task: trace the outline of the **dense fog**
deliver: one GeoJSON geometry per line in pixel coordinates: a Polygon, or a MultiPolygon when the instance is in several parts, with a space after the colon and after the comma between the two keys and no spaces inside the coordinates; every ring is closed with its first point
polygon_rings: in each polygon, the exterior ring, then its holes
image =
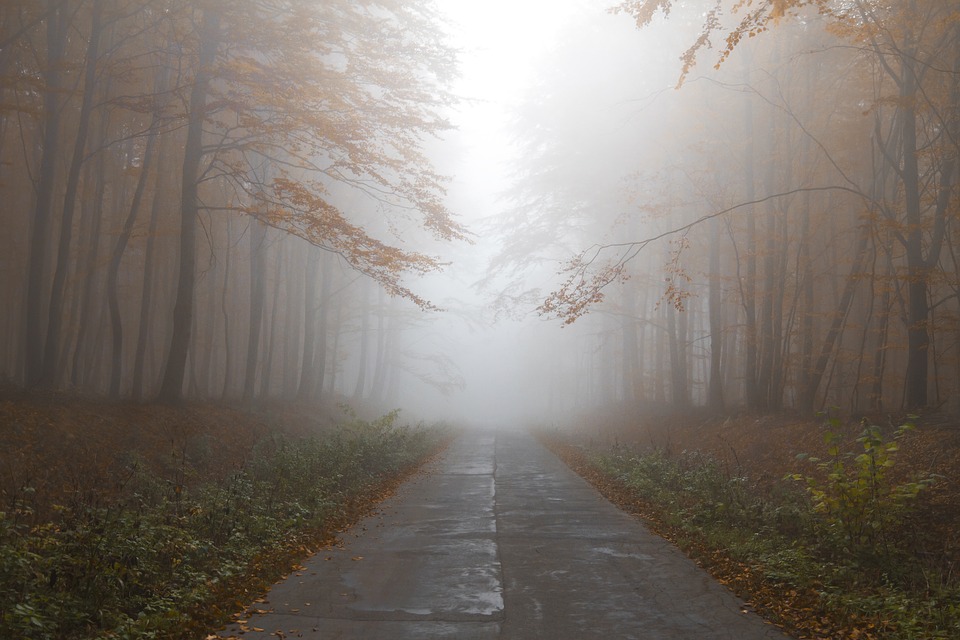
{"type": "Polygon", "coordinates": [[[89,0],[47,4],[15,0],[0,10],[0,184],[5,232],[0,240],[0,375],[16,384],[142,400],[351,404],[373,412],[400,408],[411,418],[486,424],[594,424],[655,410],[732,409],[874,412],[960,407],[960,188],[960,10],[944,2],[685,2],[590,0],[351,2],[186,3],[169,0],[89,0]]]}

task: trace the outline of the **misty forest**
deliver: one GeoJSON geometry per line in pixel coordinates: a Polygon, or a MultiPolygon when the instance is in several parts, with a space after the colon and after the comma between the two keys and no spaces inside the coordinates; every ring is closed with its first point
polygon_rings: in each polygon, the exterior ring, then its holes
{"type": "Polygon", "coordinates": [[[0,420],[0,638],[204,637],[305,556],[323,545],[456,440],[463,429],[525,429],[623,509],[639,513],[771,621],[796,637],[960,638],[960,493],[956,486],[960,439],[960,6],[948,0],[490,0],[3,0],[0,4],[0,420]],[[231,502],[266,505],[241,517],[231,502]]]}

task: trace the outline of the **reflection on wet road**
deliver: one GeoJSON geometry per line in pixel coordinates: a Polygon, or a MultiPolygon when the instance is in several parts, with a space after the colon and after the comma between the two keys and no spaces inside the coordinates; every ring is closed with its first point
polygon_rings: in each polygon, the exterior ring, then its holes
{"type": "MultiPolygon", "coordinates": [[[[428,472],[403,487],[380,511],[344,534],[342,547],[323,551],[305,563],[305,569],[275,586],[260,607],[267,611],[248,620],[243,638],[451,639],[570,639],[597,638],[782,640],[784,636],[752,614],[743,614],[740,602],[665,541],[651,534],[638,522],[609,503],[526,433],[506,431],[466,432],[428,472]]],[[[242,630],[235,625],[220,634],[226,638],[242,630]]]]}

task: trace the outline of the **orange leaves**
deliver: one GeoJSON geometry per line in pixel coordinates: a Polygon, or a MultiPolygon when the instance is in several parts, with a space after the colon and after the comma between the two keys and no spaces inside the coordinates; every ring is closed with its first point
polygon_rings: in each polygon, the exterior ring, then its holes
{"type": "Polygon", "coordinates": [[[570,273],[568,278],[559,289],[551,293],[536,310],[543,316],[562,318],[564,326],[571,324],[588,312],[590,308],[604,300],[603,288],[616,281],[625,281],[628,277],[624,272],[624,263],[620,262],[603,266],[593,273],[588,272],[593,259],[587,260],[583,252],[565,264],[563,271],[570,273]]]}
{"type": "Polygon", "coordinates": [[[416,218],[420,228],[441,240],[466,240],[467,230],[455,220],[443,201],[445,179],[434,171],[421,149],[425,138],[451,128],[438,109],[454,101],[447,85],[455,59],[428,7],[419,2],[371,5],[346,1],[270,0],[257,3],[222,3],[217,10],[222,19],[223,43],[217,53],[206,109],[208,170],[203,180],[226,184],[235,209],[260,218],[267,224],[342,256],[352,267],[378,281],[392,294],[408,298],[423,308],[434,308],[402,284],[403,275],[431,272],[442,266],[435,258],[387,244],[376,236],[381,227],[394,228],[393,218],[416,218]]]}
{"type": "Polygon", "coordinates": [[[669,15],[672,5],[672,0],[627,0],[610,9],[610,12],[615,14],[624,13],[628,13],[633,16],[636,20],[638,28],[648,25],[659,11],[665,16],[669,15]]]}
{"type": "Polygon", "coordinates": [[[437,308],[402,284],[402,277],[409,272],[423,274],[440,269],[442,265],[437,259],[418,252],[407,251],[386,244],[369,234],[360,226],[349,221],[344,213],[329,201],[321,186],[278,176],[271,183],[271,199],[261,194],[263,208],[251,207],[246,211],[269,225],[302,238],[314,245],[340,255],[354,268],[379,282],[390,294],[408,298],[423,309],[437,308]]]}

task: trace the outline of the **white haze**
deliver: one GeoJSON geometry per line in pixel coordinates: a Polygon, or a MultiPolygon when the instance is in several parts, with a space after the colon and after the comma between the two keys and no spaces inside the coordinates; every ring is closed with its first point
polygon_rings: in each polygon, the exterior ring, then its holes
{"type": "MultiPolygon", "coordinates": [[[[502,278],[489,279],[482,288],[477,283],[489,278],[489,264],[502,248],[499,235],[493,234],[497,219],[512,203],[504,194],[514,185],[520,152],[512,128],[524,99],[528,99],[541,74],[558,72],[555,61],[570,44],[563,39],[583,21],[611,30],[615,38],[636,43],[636,59],[618,60],[622,47],[603,47],[572,53],[594,65],[619,69],[646,55],[661,79],[636,83],[641,88],[623,87],[629,100],[646,101],[651,84],[662,88],[677,78],[678,64],[665,64],[651,49],[628,17],[607,15],[608,2],[583,0],[490,0],[482,3],[442,0],[438,4],[450,19],[451,41],[460,52],[461,76],[454,92],[464,100],[451,118],[457,129],[436,148],[439,172],[451,176],[448,205],[476,235],[473,245],[457,245],[445,256],[450,262],[444,273],[415,281],[414,286],[446,311],[423,319],[424,328],[407,332],[405,343],[420,352],[447,354],[462,378],[462,388],[444,395],[412,375],[402,379],[399,401],[404,410],[417,417],[451,419],[464,423],[522,427],[531,423],[550,424],[576,411],[576,395],[584,393],[581,351],[597,338],[594,328],[562,327],[559,320],[542,318],[534,311],[539,300],[532,298],[506,308],[494,303],[499,288],[510,284],[502,278]]],[[[555,284],[555,275],[566,255],[557,254],[553,262],[524,274],[524,287],[547,294],[555,284]]],[[[596,109],[595,118],[608,118],[608,110],[618,110],[617,118],[629,118],[640,109],[635,104],[595,105],[584,95],[586,109],[596,109]]],[[[652,71],[637,68],[638,76],[652,71]]],[[[509,226],[498,233],[512,233],[509,226]]]]}

